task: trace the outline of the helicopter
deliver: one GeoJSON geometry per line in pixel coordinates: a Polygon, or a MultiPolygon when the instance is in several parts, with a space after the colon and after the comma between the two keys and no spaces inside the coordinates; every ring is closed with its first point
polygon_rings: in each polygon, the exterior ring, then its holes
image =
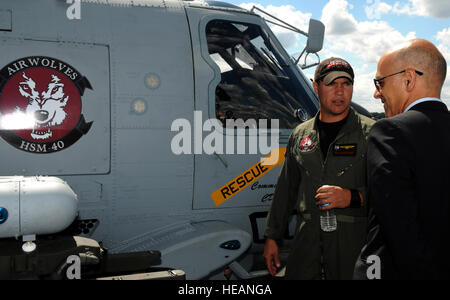
{"type": "MultiPolygon", "coordinates": [[[[112,254],[131,253],[153,250],[160,254],[157,266],[183,270],[187,279],[223,278],[231,276],[242,280],[268,275],[261,266],[264,224],[274,191],[290,132],[299,124],[315,116],[319,107],[317,96],[302,69],[317,65],[298,64],[302,55],[317,54],[323,46],[324,25],[319,21],[311,19],[308,32],[304,32],[264,12],[250,11],[225,2],[169,0],[88,0],[7,0],[0,3],[0,152],[3,156],[0,185],[0,243],[20,238],[29,247],[47,235],[61,234],[93,239],[112,254]],[[274,22],[309,38],[298,59],[292,59],[268,25],[274,22]],[[274,158],[270,165],[262,162],[269,157],[274,158]]],[[[293,220],[286,235],[287,244],[296,227],[293,220]]],[[[353,104],[360,111],[365,109],[353,104]]]]}

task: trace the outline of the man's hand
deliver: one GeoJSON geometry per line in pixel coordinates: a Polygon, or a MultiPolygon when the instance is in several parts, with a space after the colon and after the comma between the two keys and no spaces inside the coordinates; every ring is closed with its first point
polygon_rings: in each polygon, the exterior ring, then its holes
{"type": "Polygon", "coordinates": [[[271,239],[267,238],[265,244],[264,251],[263,255],[265,259],[267,268],[269,272],[272,276],[276,275],[277,271],[277,270],[281,265],[279,259],[279,252],[278,247],[275,241],[271,239]]]}
{"type": "Polygon", "coordinates": [[[316,205],[318,205],[321,210],[329,210],[335,208],[345,208],[350,206],[351,198],[351,191],[348,189],[344,189],[338,186],[334,186],[324,185],[317,190],[315,198],[317,200],[316,205]],[[327,205],[323,207],[322,205],[327,205]]]}

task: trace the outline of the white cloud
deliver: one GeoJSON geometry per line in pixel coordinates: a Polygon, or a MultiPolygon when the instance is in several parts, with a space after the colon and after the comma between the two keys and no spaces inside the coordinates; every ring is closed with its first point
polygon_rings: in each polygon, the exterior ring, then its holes
{"type": "Polygon", "coordinates": [[[358,103],[371,112],[384,112],[383,106],[380,100],[373,97],[375,89],[373,81],[376,71],[373,67],[368,64],[364,64],[359,67],[355,64],[354,70],[355,74],[354,93],[353,98],[354,102],[358,103]]]}
{"type": "MultiPolygon", "coordinates": [[[[347,7],[348,2],[345,0],[330,0],[323,9],[322,15],[322,19],[327,29],[327,47],[334,51],[344,51],[349,52],[358,56],[368,63],[376,63],[382,54],[397,44],[416,37],[415,32],[411,32],[406,35],[402,34],[386,22],[382,21],[373,21],[359,22],[348,12],[347,7]],[[349,34],[337,34],[343,30],[334,27],[349,23],[353,24],[353,31],[349,34]]],[[[343,26],[347,28],[348,24],[343,26]]]]}
{"type": "Polygon", "coordinates": [[[367,0],[367,3],[371,5],[366,6],[365,9],[366,15],[369,20],[376,19],[378,20],[381,19],[381,15],[389,13],[393,8],[392,6],[386,3],[379,0],[375,0],[375,1],[371,0],[367,0]]]}
{"type": "Polygon", "coordinates": [[[323,9],[321,21],[326,25],[326,35],[348,35],[354,33],[357,29],[357,22],[355,18],[348,12],[348,8],[349,4],[346,0],[332,0],[327,3],[323,9]]]}
{"type": "Polygon", "coordinates": [[[450,109],[450,67],[449,69],[450,63],[450,27],[446,28],[436,34],[436,39],[440,44],[437,46],[445,58],[447,62],[447,76],[442,92],[441,97],[450,109]]]}
{"type": "MultiPolygon", "coordinates": [[[[345,51],[356,55],[360,57],[365,61],[371,63],[376,63],[381,55],[390,48],[396,44],[416,37],[415,32],[411,32],[406,35],[401,34],[401,33],[384,21],[378,21],[358,22],[350,12],[351,6],[347,0],[330,0],[323,8],[321,20],[325,25],[326,29],[325,37],[326,43],[321,53],[321,56],[328,56],[345,51]]],[[[302,12],[290,5],[276,6],[270,5],[266,7],[255,3],[244,3],[239,6],[250,10],[254,5],[270,13],[288,23],[302,30],[307,31],[311,14],[302,12]]],[[[296,51],[301,51],[304,46],[304,42],[300,44],[301,36],[292,32],[277,26],[270,26],[285,48],[295,48],[296,51]]],[[[375,0],[374,4],[380,3],[375,0]]]]}
{"type": "Polygon", "coordinates": [[[393,13],[400,15],[404,14],[412,16],[417,16],[432,17],[444,19],[450,18],[450,0],[419,0],[397,1],[393,6],[379,0],[366,0],[367,4],[370,4],[365,7],[366,16],[370,19],[380,19],[382,14],[393,13]]]}
{"type": "Polygon", "coordinates": [[[444,45],[449,46],[450,46],[450,27],[448,28],[446,28],[441,31],[437,33],[436,38],[436,39],[444,45]]]}
{"type": "MultiPolygon", "coordinates": [[[[309,25],[309,21],[312,15],[311,13],[304,13],[298,10],[294,7],[290,5],[275,6],[271,5],[264,7],[262,5],[255,3],[244,3],[239,5],[241,7],[250,10],[255,6],[265,11],[291,25],[303,31],[307,32],[309,25]]],[[[301,46],[299,42],[304,38],[299,34],[289,30],[283,28],[279,26],[274,26],[269,23],[271,29],[276,35],[279,40],[286,49],[290,49],[294,48],[298,51],[301,51],[303,48],[299,50],[301,46]]],[[[266,19],[280,23],[277,21],[272,19],[265,15],[261,15],[266,19]]],[[[261,14],[259,11],[255,11],[256,13],[261,14]]],[[[304,42],[302,45],[304,46],[304,42]]]]}
{"type": "Polygon", "coordinates": [[[395,2],[392,12],[399,14],[403,14],[432,17],[445,19],[450,17],[450,0],[432,0],[434,1],[426,0],[408,0],[408,3],[395,2]]]}

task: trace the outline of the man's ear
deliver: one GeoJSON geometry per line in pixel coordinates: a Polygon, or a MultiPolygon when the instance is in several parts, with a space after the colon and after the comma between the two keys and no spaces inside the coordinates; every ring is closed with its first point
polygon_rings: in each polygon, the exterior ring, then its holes
{"type": "Polygon", "coordinates": [[[408,68],[405,73],[405,80],[406,88],[407,92],[411,92],[414,90],[416,83],[416,78],[417,74],[416,74],[414,69],[408,68]]]}
{"type": "Polygon", "coordinates": [[[317,95],[318,93],[319,95],[319,89],[318,91],[319,87],[319,84],[315,81],[313,81],[313,87],[317,95]]]}

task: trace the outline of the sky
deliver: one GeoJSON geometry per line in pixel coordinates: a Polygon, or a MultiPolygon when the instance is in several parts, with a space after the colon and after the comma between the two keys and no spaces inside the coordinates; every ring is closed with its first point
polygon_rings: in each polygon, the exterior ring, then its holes
{"type": "MultiPolygon", "coordinates": [[[[373,99],[374,89],[373,79],[376,73],[377,63],[382,54],[397,44],[413,38],[423,38],[429,40],[437,46],[450,66],[450,0],[300,0],[260,0],[252,2],[243,0],[223,0],[250,10],[254,5],[306,32],[307,32],[310,18],[318,19],[325,24],[325,40],[323,49],[318,54],[322,60],[332,56],[344,57],[351,64],[355,71],[355,79],[353,101],[363,106],[371,112],[384,112],[380,99],[373,99]]],[[[289,53],[296,57],[305,46],[306,38],[277,26],[271,26],[272,30],[289,53]]],[[[446,80],[441,97],[450,109],[450,68],[446,80]]],[[[309,78],[313,78],[315,67],[303,70],[309,78]]],[[[307,58],[312,62],[316,60],[307,58]]]]}

